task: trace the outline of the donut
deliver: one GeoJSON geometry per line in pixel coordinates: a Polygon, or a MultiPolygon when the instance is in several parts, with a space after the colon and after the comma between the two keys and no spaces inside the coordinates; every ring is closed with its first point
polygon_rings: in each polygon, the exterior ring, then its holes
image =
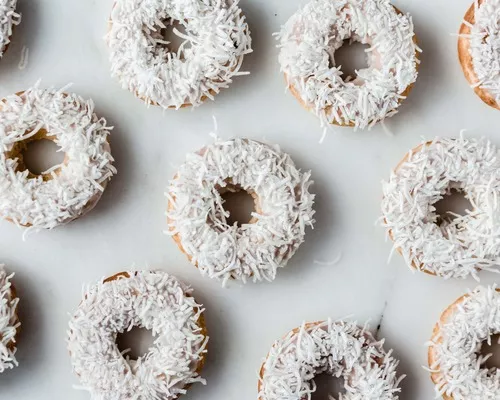
{"type": "Polygon", "coordinates": [[[93,100],[85,100],[75,94],[64,93],[60,90],[39,88],[38,84],[23,92],[9,96],[0,102],[0,185],[0,216],[18,225],[35,229],[50,229],[78,218],[92,209],[100,198],[109,180],[116,173],[108,141],[108,136],[112,128],[108,127],[105,119],[95,115],[93,100]],[[26,169],[23,160],[23,152],[29,142],[44,139],[51,140],[57,144],[65,154],[64,162],[39,175],[35,175],[26,169]]]}
{"type": "Polygon", "coordinates": [[[446,278],[465,278],[470,275],[477,279],[479,270],[496,270],[500,261],[500,249],[498,238],[500,231],[500,205],[498,201],[500,194],[500,153],[496,147],[486,139],[470,139],[460,138],[438,138],[421,144],[409,152],[392,172],[388,181],[383,182],[383,198],[382,203],[383,225],[393,241],[393,250],[397,250],[404,258],[410,268],[446,278]],[[451,190],[462,192],[472,205],[472,210],[467,210],[465,216],[457,216],[451,221],[443,217],[442,221],[436,213],[435,203],[442,199],[451,190]]]}
{"type": "Polygon", "coordinates": [[[435,385],[437,395],[442,397],[446,400],[489,400],[498,399],[500,383],[500,370],[496,368],[487,369],[483,365],[487,358],[479,355],[483,341],[491,344],[492,336],[500,333],[500,291],[494,286],[477,288],[473,291],[461,297],[444,311],[434,329],[428,351],[428,361],[431,374],[431,378],[435,385]]]}
{"type": "Polygon", "coordinates": [[[278,36],[280,50],[279,61],[289,90],[305,108],[311,111],[320,118],[322,125],[332,124],[365,129],[397,113],[400,104],[407,96],[417,78],[418,48],[410,15],[402,13],[386,0],[313,0],[292,16],[282,28],[278,36]],[[335,64],[335,52],[343,45],[345,40],[357,41],[370,46],[367,52],[368,68],[357,70],[357,77],[351,81],[343,79],[341,67],[335,64]]]}
{"type": "Polygon", "coordinates": [[[0,59],[8,48],[13,31],[14,27],[20,24],[21,19],[21,15],[16,12],[17,0],[0,0],[0,59]]]}
{"type": "Polygon", "coordinates": [[[165,272],[157,271],[135,271],[120,273],[101,281],[94,286],[86,290],[80,305],[70,320],[69,329],[68,348],[71,358],[73,369],[81,381],[82,389],[89,391],[92,398],[105,400],[128,399],[158,399],[173,400],[185,393],[191,384],[204,381],[199,375],[204,364],[208,339],[203,313],[203,308],[192,296],[192,289],[165,272]],[[134,327],[146,328],[151,331],[155,339],[147,354],[134,361],[120,351],[116,343],[117,334],[130,330],[134,327]]]}
{"type": "Polygon", "coordinates": [[[500,0],[476,0],[467,11],[459,31],[458,48],[459,60],[467,80],[478,96],[489,106],[500,109],[500,52],[498,43],[500,39],[500,33],[498,27],[498,21],[500,17],[500,0]]]}
{"type": "Polygon", "coordinates": [[[21,325],[18,316],[18,308],[19,300],[14,286],[11,281],[15,273],[8,275],[4,264],[0,264],[0,373],[18,366],[18,362],[15,356],[17,349],[17,343],[21,325]]]}
{"type": "Polygon", "coordinates": [[[168,203],[167,211],[168,233],[203,275],[220,280],[224,286],[230,279],[246,283],[250,278],[253,282],[264,280],[271,281],[275,279],[278,268],[284,267],[303,241],[306,227],[313,225],[313,209],[314,195],[309,193],[309,187],[312,183],[309,172],[300,172],[288,154],[282,152],[278,146],[272,146],[249,139],[236,138],[228,141],[219,140],[195,153],[187,156],[186,162],[182,165],[169,185],[167,193],[168,203]],[[224,209],[222,194],[228,191],[241,191],[249,192],[255,199],[255,210],[250,221],[239,226],[227,224],[229,215],[224,209]]]}
{"type": "Polygon", "coordinates": [[[344,378],[344,385],[347,392],[346,399],[381,400],[389,400],[398,399],[402,377],[397,376],[398,361],[392,356],[392,350],[387,352],[383,348],[384,340],[376,340],[371,333],[351,322],[329,320],[315,323],[306,323],[290,332],[284,337],[275,342],[262,365],[258,387],[259,400],[299,400],[310,399],[316,388],[314,381],[315,376],[325,373],[337,377],[344,378]]]}
{"type": "Polygon", "coordinates": [[[230,84],[235,76],[247,74],[240,71],[244,56],[252,51],[250,33],[245,17],[238,5],[239,0],[116,0],[112,12],[107,40],[110,50],[111,73],[113,77],[117,78],[123,88],[129,90],[148,104],[157,105],[165,109],[200,105],[207,99],[214,100],[215,95],[230,84]],[[185,29],[186,33],[174,32],[184,40],[177,52],[169,50],[169,42],[164,39],[163,31],[176,21],[185,29]]]}

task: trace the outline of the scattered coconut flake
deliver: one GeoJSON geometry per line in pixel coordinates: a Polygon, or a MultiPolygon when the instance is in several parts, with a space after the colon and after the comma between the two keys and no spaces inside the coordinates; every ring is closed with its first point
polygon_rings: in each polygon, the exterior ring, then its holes
{"type": "Polygon", "coordinates": [[[24,70],[27,66],[28,65],[29,53],[29,48],[25,46],[23,46],[21,53],[21,58],[18,67],[20,70],[24,70]]]}

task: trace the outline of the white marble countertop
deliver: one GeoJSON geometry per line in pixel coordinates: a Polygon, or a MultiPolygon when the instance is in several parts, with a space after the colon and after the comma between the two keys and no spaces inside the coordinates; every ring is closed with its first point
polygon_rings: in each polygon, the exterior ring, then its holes
{"type": "MultiPolygon", "coordinates": [[[[0,399],[89,399],[89,394],[72,388],[79,382],[72,372],[65,341],[69,313],[78,305],[83,285],[133,266],[163,269],[192,284],[197,298],[206,305],[206,316],[211,338],[208,362],[204,371],[208,386],[195,385],[184,399],[257,399],[257,370],[273,341],[303,321],[350,316],[363,323],[368,320],[401,361],[400,372],[406,375],[401,400],[424,400],[434,398],[433,387],[423,365],[427,364],[425,344],[442,310],[468,289],[476,286],[475,280],[448,281],[422,274],[412,274],[398,255],[387,264],[391,244],[385,242],[384,230],[375,224],[380,214],[381,181],[408,150],[424,138],[456,135],[465,128],[471,136],[486,135],[500,146],[498,127],[500,113],[484,105],[467,85],[458,62],[455,33],[471,0],[396,0],[394,5],[412,14],[423,53],[419,81],[398,115],[386,123],[395,136],[389,137],[380,126],[367,133],[335,128],[320,145],[321,130],[316,118],[301,108],[297,101],[284,91],[284,81],[280,74],[273,34],[303,2],[296,0],[241,0],[252,31],[255,51],[243,64],[252,76],[238,78],[228,90],[196,110],[167,111],[146,107],[109,76],[108,50],[103,40],[113,0],[19,0],[23,21],[16,31],[10,49],[0,63],[0,97],[23,90],[41,78],[44,86],[73,84],[72,90],[95,101],[98,112],[113,124],[112,147],[118,172],[94,212],[62,228],[33,235],[23,242],[21,231],[9,222],[0,222],[0,260],[16,273],[15,282],[22,297],[20,306],[23,329],[18,352],[20,367],[0,375],[0,399]],[[164,232],[165,187],[187,152],[194,151],[212,140],[208,135],[213,126],[212,116],[217,117],[220,137],[244,136],[279,143],[303,169],[311,169],[315,183],[317,222],[315,229],[307,234],[305,243],[273,284],[252,284],[222,289],[219,284],[202,277],[164,232]],[[18,70],[23,46],[30,48],[27,69],[18,70]],[[340,263],[330,266],[316,264],[314,260],[332,260],[341,255],[340,263]]],[[[482,273],[482,283],[495,282],[496,274],[482,273]]]]}

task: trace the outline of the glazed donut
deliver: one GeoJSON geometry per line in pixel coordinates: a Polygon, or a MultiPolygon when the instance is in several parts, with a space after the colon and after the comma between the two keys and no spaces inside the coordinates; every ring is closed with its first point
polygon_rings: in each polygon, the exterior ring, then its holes
{"type": "Polygon", "coordinates": [[[364,129],[397,113],[400,103],[405,99],[417,77],[417,67],[419,62],[417,54],[420,50],[417,46],[411,16],[402,13],[390,4],[388,0],[313,0],[289,19],[278,36],[280,49],[279,61],[289,89],[304,107],[316,114],[324,125],[333,124],[364,129]],[[357,77],[351,81],[343,80],[341,67],[335,64],[335,51],[339,49],[347,39],[371,45],[367,52],[369,67],[357,71],[357,77]]]}
{"type": "Polygon", "coordinates": [[[185,393],[191,384],[204,381],[199,375],[204,363],[208,338],[205,325],[202,306],[193,299],[191,288],[164,272],[140,271],[142,272],[123,272],[102,281],[87,290],[77,310],[72,317],[69,326],[68,346],[74,371],[79,376],[83,390],[88,390],[93,398],[102,400],[135,399],[161,399],[172,400],[185,393]],[[147,354],[134,361],[125,356],[120,351],[116,343],[117,334],[130,330],[135,326],[145,328],[151,331],[155,338],[154,343],[147,354]]]}
{"type": "Polygon", "coordinates": [[[272,146],[248,139],[236,139],[225,141],[219,140],[196,153],[188,155],[186,162],[181,166],[168,188],[168,207],[167,214],[169,231],[180,248],[204,275],[221,280],[224,286],[230,279],[246,283],[250,278],[254,281],[266,280],[271,281],[275,279],[277,269],[286,265],[304,239],[305,227],[313,225],[313,209],[314,195],[309,194],[310,172],[303,173],[297,169],[291,158],[276,146],[272,146]],[[240,226],[227,224],[228,213],[223,208],[224,201],[221,196],[224,192],[244,190],[254,196],[255,206],[251,221],[240,226]]]}
{"type": "Polygon", "coordinates": [[[16,12],[17,0],[0,0],[0,57],[2,57],[9,45],[10,41],[13,31],[14,26],[19,25],[21,19],[21,15],[16,12]]]}
{"type": "Polygon", "coordinates": [[[500,109],[500,54],[499,47],[500,33],[498,27],[498,21],[500,17],[500,0],[475,0],[465,15],[464,20],[459,32],[458,47],[459,59],[465,76],[477,95],[489,106],[500,109]]]}
{"type": "Polygon", "coordinates": [[[394,243],[393,249],[401,253],[410,268],[446,278],[464,278],[471,275],[478,280],[477,272],[482,269],[491,270],[497,268],[500,261],[500,249],[498,238],[500,231],[500,205],[498,201],[500,194],[500,151],[486,139],[468,139],[461,138],[437,138],[432,141],[423,143],[408,153],[391,174],[389,181],[383,183],[383,199],[382,203],[383,223],[394,243]],[[463,193],[472,205],[473,210],[467,210],[465,216],[458,216],[452,221],[445,219],[439,222],[434,205],[453,189],[463,193]]]}
{"type": "Polygon", "coordinates": [[[310,399],[315,390],[314,377],[320,374],[325,373],[344,378],[346,391],[345,399],[382,400],[397,400],[402,378],[398,378],[396,371],[399,362],[392,355],[392,350],[387,352],[383,348],[384,340],[377,341],[371,333],[351,322],[327,321],[304,324],[288,333],[285,337],[275,342],[261,367],[259,385],[259,400],[299,400],[310,399]]]}
{"type": "Polygon", "coordinates": [[[39,229],[50,229],[75,219],[91,210],[100,198],[110,178],[116,173],[108,142],[108,138],[111,128],[107,126],[106,120],[95,115],[93,100],[85,100],[75,94],[66,94],[59,90],[51,89],[44,90],[36,86],[25,91],[5,98],[0,105],[0,198],[0,216],[19,225],[39,229]],[[45,139],[54,141],[65,154],[64,162],[38,176],[25,169],[22,153],[30,141],[45,139]]]}
{"type": "Polygon", "coordinates": [[[4,264],[0,264],[0,374],[6,370],[13,368],[19,364],[15,356],[17,349],[17,341],[20,330],[20,324],[18,316],[18,306],[19,300],[17,296],[16,291],[11,281],[14,274],[7,275],[4,264]]]}
{"type": "Polygon", "coordinates": [[[110,58],[112,75],[119,80],[123,88],[130,90],[147,103],[176,109],[186,106],[199,106],[207,98],[213,100],[215,95],[229,86],[234,76],[247,74],[240,71],[244,56],[252,51],[250,33],[244,16],[238,5],[239,0],[116,0],[112,13],[107,40],[111,50],[110,58]],[[185,29],[186,33],[174,32],[185,40],[176,53],[168,48],[169,42],[165,41],[162,31],[177,20],[185,29]]]}
{"type": "Polygon", "coordinates": [[[435,327],[429,344],[428,359],[432,380],[436,386],[436,394],[447,400],[489,400],[498,399],[500,383],[500,370],[496,368],[489,369],[482,367],[487,358],[479,355],[483,341],[491,343],[492,335],[500,334],[500,293],[496,287],[491,287],[480,287],[460,298],[444,311],[435,327]]]}

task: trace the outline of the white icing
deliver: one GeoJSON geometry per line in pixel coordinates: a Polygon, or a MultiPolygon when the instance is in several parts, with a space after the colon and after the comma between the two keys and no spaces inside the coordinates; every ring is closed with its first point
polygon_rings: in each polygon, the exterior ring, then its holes
{"type": "Polygon", "coordinates": [[[398,399],[400,381],[405,377],[398,378],[396,371],[399,362],[392,356],[392,350],[387,352],[383,348],[384,340],[376,341],[372,335],[352,322],[336,321],[328,321],[312,324],[303,324],[300,328],[289,333],[283,338],[274,343],[261,369],[259,400],[309,400],[316,389],[313,377],[325,373],[344,378],[346,391],[339,400],[393,400],[398,399]]]}
{"type": "Polygon", "coordinates": [[[14,26],[19,24],[21,20],[21,16],[16,11],[17,0],[0,0],[0,58],[5,50],[7,45],[10,43],[10,39],[12,35],[14,26]]]}
{"type": "Polygon", "coordinates": [[[0,111],[0,216],[13,221],[18,225],[29,226],[34,229],[50,229],[74,219],[89,211],[100,197],[109,179],[117,172],[112,165],[113,159],[109,151],[108,136],[112,128],[108,127],[105,118],[100,118],[95,114],[93,100],[85,100],[75,94],[67,94],[55,89],[39,89],[38,84],[21,94],[8,96],[1,104],[0,111]],[[30,176],[28,170],[18,172],[18,158],[13,159],[7,154],[18,142],[22,142],[34,135],[41,129],[46,130],[50,136],[54,136],[54,141],[67,156],[64,163],[52,169],[50,180],[44,181],[41,175],[36,177],[30,176]]]}
{"type": "Polygon", "coordinates": [[[500,194],[500,151],[486,139],[468,139],[461,138],[437,138],[415,151],[410,151],[405,160],[391,175],[389,181],[383,183],[383,196],[382,207],[384,224],[394,241],[393,250],[399,250],[410,268],[424,270],[445,278],[464,278],[470,275],[478,279],[477,273],[481,269],[493,270],[497,268],[500,260],[500,205],[498,201],[500,194]],[[434,204],[445,196],[451,189],[461,190],[472,205],[472,210],[467,210],[465,216],[458,216],[452,221],[444,220],[440,226],[436,225],[437,217],[434,204]]]}
{"type": "Polygon", "coordinates": [[[4,372],[7,369],[11,369],[18,365],[15,355],[17,348],[16,346],[12,347],[12,343],[16,344],[16,338],[20,323],[17,314],[17,310],[19,299],[15,297],[12,288],[11,280],[14,274],[7,275],[4,264],[0,264],[0,373],[4,372]]]}
{"type": "Polygon", "coordinates": [[[224,88],[228,87],[234,76],[246,74],[240,71],[244,55],[251,52],[251,39],[246,19],[238,5],[239,1],[213,0],[116,0],[111,17],[111,27],[107,38],[111,51],[110,58],[112,75],[120,81],[122,87],[129,90],[148,103],[157,104],[164,108],[179,108],[184,105],[198,106],[207,98],[211,99],[224,88]],[[170,24],[172,20],[177,21],[184,26],[186,34],[175,33],[185,39],[177,52],[168,51],[168,43],[163,38],[160,30],[170,24]]]}
{"type": "Polygon", "coordinates": [[[474,71],[478,80],[473,86],[478,86],[488,92],[495,98],[497,103],[500,104],[500,32],[499,28],[500,18],[500,0],[484,0],[480,6],[476,0],[474,4],[475,10],[475,23],[471,25],[467,23],[471,30],[470,35],[463,35],[470,38],[470,52],[472,59],[474,71]]]}
{"type": "Polygon", "coordinates": [[[140,271],[142,272],[128,272],[130,278],[123,277],[107,283],[101,282],[85,291],[82,301],[69,322],[68,345],[74,371],[79,376],[83,389],[89,391],[93,399],[106,400],[131,399],[161,399],[172,400],[185,393],[190,384],[204,381],[199,375],[197,370],[204,357],[208,338],[203,333],[200,321],[203,309],[193,298],[191,289],[173,277],[163,272],[140,271]],[[149,329],[155,338],[154,344],[145,355],[135,361],[127,360],[116,345],[117,334],[131,329],[135,326],[149,329]]]}
{"type": "Polygon", "coordinates": [[[340,125],[352,124],[357,128],[366,128],[396,113],[402,100],[404,91],[417,80],[417,54],[420,50],[414,42],[414,33],[412,20],[409,15],[398,14],[388,0],[313,0],[289,19],[278,36],[281,48],[279,58],[282,70],[286,75],[289,87],[293,87],[307,107],[318,116],[323,124],[336,123],[340,125]],[[352,39],[371,46],[366,50],[370,67],[357,71],[358,77],[353,81],[347,82],[342,79],[341,66],[335,65],[335,51],[342,46],[345,39],[352,39]]]}
{"type": "Polygon", "coordinates": [[[500,333],[500,294],[493,285],[492,287],[479,287],[462,299],[458,304],[453,307],[453,312],[439,323],[439,333],[433,337],[429,345],[436,356],[435,363],[430,366],[431,372],[440,373],[440,378],[436,385],[436,392],[440,397],[444,394],[452,396],[453,400],[491,400],[498,399],[500,394],[500,368],[485,368],[484,363],[488,358],[479,354],[483,342],[491,343],[492,335],[500,333]]]}
{"type": "Polygon", "coordinates": [[[309,193],[310,173],[298,170],[288,154],[282,152],[277,145],[273,147],[253,140],[239,138],[226,141],[217,140],[215,144],[205,147],[201,152],[188,155],[186,161],[180,168],[168,188],[169,209],[167,213],[170,235],[179,235],[183,249],[203,274],[221,280],[224,285],[230,278],[244,283],[249,279],[256,281],[264,280],[271,281],[275,279],[277,269],[286,265],[304,239],[306,227],[313,225],[313,209],[314,195],[309,193]],[[257,221],[240,226],[229,225],[219,189],[227,187],[229,178],[232,184],[257,195],[259,210],[251,214],[257,221]]]}

